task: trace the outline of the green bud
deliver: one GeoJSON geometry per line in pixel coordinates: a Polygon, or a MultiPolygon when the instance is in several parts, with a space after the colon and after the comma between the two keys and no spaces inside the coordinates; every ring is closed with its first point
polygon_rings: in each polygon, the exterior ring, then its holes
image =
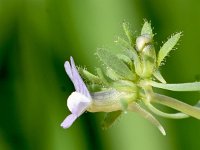
{"type": "Polygon", "coordinates": [[[145,34],[143,35],[142,35],[138,37],[137,36],[136,43],[136,50],[140,52],[142,51],[144,47],[152,42],[152,39],[150,35],[149,34],[145,34]]]}
{"type": "Polygon", "coordinates": [[[155,69],[156,65],[156,55],[155,50],[153,45],[148,45],[144,47],[141,53],[141,61],[143,68],[142,66],[143,70],[142,73],[142,77],[149,78],[147,77],[151,77],[155,69]]]}

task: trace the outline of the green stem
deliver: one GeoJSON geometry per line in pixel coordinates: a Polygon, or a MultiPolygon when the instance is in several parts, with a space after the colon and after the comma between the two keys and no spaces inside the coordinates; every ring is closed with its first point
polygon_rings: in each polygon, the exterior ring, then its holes
{"type": "Polygon", "coordinates": [[[196,107],[191,106],[178,100],[174,98],[159,94],[156,94],[156,92],[153,96],[151,101],[153,102],[167,106],[177,110],[183,112],[183,113],[198,119],[200,119],[200,109],[196,107]]]}

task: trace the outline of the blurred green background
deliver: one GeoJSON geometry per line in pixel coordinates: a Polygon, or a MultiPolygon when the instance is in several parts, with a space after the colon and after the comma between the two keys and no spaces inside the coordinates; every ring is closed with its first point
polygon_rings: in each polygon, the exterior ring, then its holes
{"type": "MultiPolygon", "coordinates": [[[[151,20],[155,33],[156,47],[160,47],[162,42],[174,32],[183,31],[183,36],[177,50],[171,53],[162,69],[162,73],[169,83],[176,82],[190,82],[200,80],[200,51],[199,47],[200,23],[200,1],[196,0],[185,1],[181,0],[154,1],[148,0],[70,0],[0,0],[0,150],[115,150],[192,150],[199,150],[200,128],[200,121],[192,118],[181,120],[174,120],[158,118],[164,126],[168,135],[164,137],[157,129],[144,119],[133,113],[129,113],[119,120],[120,121],[110,129],[106,131],[101,130],[101,121],[103,118],[103,113],[85,113],[75,122],[71,128],[65,130],[60,127],[60,124],[69,112],[66,106],[66,99],[73,90],[73,86],[66,74],[63,67],[64,61],[68,60],[69,56],[73,56],[77,65],[85,66],[92,72],[98,62],[95,54],[96,48],[103,47],[110,48],[113,52],[117,49],[113,41],[117,35],[122,35],[122,29],[121,25],[124,20],[130,21],[132,29],[137,33],[138,35],[144,19],[151,20]]],[[[180,99],[190,104],[194,104],[200,97],[200,93],[176,93],[161,91],[169,95],[180,99]]]]}

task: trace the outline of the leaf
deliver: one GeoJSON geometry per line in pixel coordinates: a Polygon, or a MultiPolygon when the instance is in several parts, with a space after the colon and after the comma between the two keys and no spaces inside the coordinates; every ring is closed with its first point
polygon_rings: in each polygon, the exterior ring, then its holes
{"type": "Polygon", "coordinates": [[[106,113],[105,117],[102,123],[102,129],[106,130],[106,129],[110,128],[113,124],[119,117],[122,113],[122,111],[116,111],[112,112],[106,113]]]}
{"type": "Polygon", "coordinates": [[[167,84],[159,83],[152,81],[151,81],[148,83],[154,87],[168,90],[175,91],[200,91],[200,82],[187,83],[171,84],[167,84]]]}
{"type": "Polygon", "coordinates": [[[98,49],[97,52],[97,54],[100,59],[104,64],[105,66],[110,68],[113,69],[114,72],[120,76],[121,76],[125,79],[131,80],[135,80],[136,76],[128,67],[124,62],[117,58],[118,57],[114,55],[108,51],[104,49],[98,49]]]}
{"type": "Polygon", "coordinates": [[[138,103],[131,103],[128,108],[130,111],[138,113],[138,114],[147,120],[151,123],[158,128],[163,135],[166,135],[166,133],[164,129],[157,119],[150,113],[141,107],[140,106],[138,103]]]}
{"type": "Polygon", "coordinates": [[[151,23],[145,20],[144,24],[141,31],[141,35],[147,34],[150,35],[153,39],[153,32],[151,27],[151,23]]]}
{"type": "Polygon", "coordinates": [[[153,74],[156,79],[162,83],[166,83],[165,79],[164,79],[159,70],[156,70],[153,74]]]}
{"type": "Polygon", "coordinates": [[[154,92],[153,99],[151,101],[159,104],[164,105],[179,111],[190,116],[195,118],[200,119],[200,111],[199,107],[192,106],[178,100],[174,98],[167,96],[155,93],[154,92]]]}
{"type": "Polygon", "coordinates": [[[132,32],[131,32],[129,23],[125,22],[124,21],[122,25],[124,30],[124,31],[128,39],[130,44],[132,45],[130,46],[134,46],[135,39],[132,32]]]}
{"type": "Polygon", "coordinates": [[[162,117],[173,119],[182,119],[190,117],[189,116],[183,113],[177,112],[179,113],[166,113],[162,111],[161,111],[155,107],[149,102],[145,103],[145,104],[149,110],[153,112],[155,114],[162,117]]]}
{"type": "Polygon", "coordinates": [[[180,38],[181,34],[181,32],[178,33],[174,35],[170,37],[172,38],[170,38],[166,41],[168,42],[165,42],[159,51],[158,55],[157,64],[158,68],[161,64],[161,63],[168,54],[174,47],[177,43],[180,38]]]}

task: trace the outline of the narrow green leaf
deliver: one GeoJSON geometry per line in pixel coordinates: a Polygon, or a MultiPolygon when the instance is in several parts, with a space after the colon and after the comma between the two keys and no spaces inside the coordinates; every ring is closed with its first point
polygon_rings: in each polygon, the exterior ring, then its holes
{"type": "Polygon", "coordinates": [[[156,79],[162,83],[166,83],[165,79],[164,79],[159,70],[156,70],[153,74],[156,79]]]}
{"type": "Polygon", "coordinates": [[[151,123],[158,128],[163,135],[166,135],[166,133],[163,127],[157,119],[150,113],[143,108],[137,103],[131,103],[128,108],[129,111],[135,112],[139,114],[141,116],[147,120],[151,123]]]}
{"type": "Polygon", "coordinates": [[[128,39],[130,44],[132,45],[130,46],[134,46],[135,39],[132,32],[131,32],[129,23],[125,22],[124,21],[122,25],[124,30],[124,31],[128,39]]]}
{"type": "Polygon", "coordinates": [[[148,83],[154,87],[168,90],[175,91],[200,91],[200,82],[187,83],[171,84],[167,84],[159,83],[152,81],[151,81],[148,83]]]}
{"type": "Polygon", "coordinates": [[[145,103],[145,104],[149,110],[153,112],[155,114],[162,117],[173,119],[182,119],[190,117],[189,116],[183,113],[177,112],[179,113],[166,113],[162,111],[161,111],[155,107],[149,102],[145,103]]]}
{"type": "Polygon", "coordinates": [[[181,32],[178,33],[174,35],[170,37],[172,38],[169,38],[167,42],[165,42],[159,51],[158,55],[157,64],[158,68],[161,64],[161,63],[168,54],[174,47],[177,43],[180,38],[181,34],[181,32]]]}
{"type": "Polygon", "coordinates": [[[141,31],[141,35],[147,34],[151,36],[152,38],[153,36],[153,32],[151,27],[151,23],[145,20],[144,24],[141,31]]]}
{"type": "Polygon", "coordinates": [[[106,113],[106,115],[103,121],[102,125],[102,129],[106,130],[106,129],[110,128],[113,124],[119,117],[122,113],[122,111],[116,111],[112,112],[106,113]]]}
{"type": "Polygon", "coordinates": [[[104,64],[107,67],[113,69],[114,72],[120,76],[121,76],[125,79],[131,80],[135,80],[136,77],[134,73],[132,72],[131,71],[128,67],[124,62],[117,58],[118,57],[114,55],[108,51],[104,49],[98,49],[97,52],[97,54],[100,59],[104,64]]]}
{"type": "Polygon", "coordinates": [[[164,105],[179,111],[184,113],[185,114],[186,114],[195,118],[200,119],[200,109],[197,107],[192,106],[178,100],[174,98],[159,94],[155,93],[153,97],[152,102],[153,102],[164,105]]]}

